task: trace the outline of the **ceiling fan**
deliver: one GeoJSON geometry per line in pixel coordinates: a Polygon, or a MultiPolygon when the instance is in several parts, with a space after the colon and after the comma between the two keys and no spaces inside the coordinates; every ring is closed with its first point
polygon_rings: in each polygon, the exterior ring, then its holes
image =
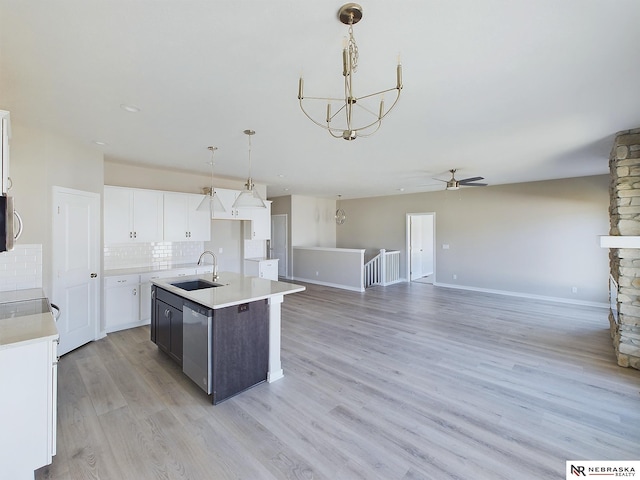
{"type": "Polygon", "coordinates": [[[451,174],[451,180],[445,180],[434,178],[436,180],[446,183],[446,190],[458,190],[462,186],[487,186],[487,183],[476,183],[480,180],[484,180],[484,177],[472,177],[460,180],[455,179],[455,175],[456,169],[450,169],[449,171],[451,174]]]}

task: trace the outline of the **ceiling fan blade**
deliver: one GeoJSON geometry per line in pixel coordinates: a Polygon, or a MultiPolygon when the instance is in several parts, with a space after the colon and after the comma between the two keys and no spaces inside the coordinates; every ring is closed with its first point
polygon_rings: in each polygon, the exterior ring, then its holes
{"type": "Polygon", "coordinates": [[[464,183],[464,185],[461,181],[460,184],[462,186],[488,186],[488,184],[486,183],[464,183]]]}
{"type": "Polygon", "coordinates": [[[485,177],[481,177],[477,176],[479,177],[472,177],[460,180],[459,181],[460,184],[464,183],[475,182],[479,180],[483,180],[484,178],[485,177]]]}

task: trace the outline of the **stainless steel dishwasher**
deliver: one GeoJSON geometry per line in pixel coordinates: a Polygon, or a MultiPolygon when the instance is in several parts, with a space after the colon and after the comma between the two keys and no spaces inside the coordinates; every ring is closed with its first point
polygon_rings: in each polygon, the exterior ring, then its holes
{"type": "Polygon", "coordinates": [[[183,372],[208,394],[212,394],[212,320],[213,310],[185,300],[183,308],[183,372]]]}

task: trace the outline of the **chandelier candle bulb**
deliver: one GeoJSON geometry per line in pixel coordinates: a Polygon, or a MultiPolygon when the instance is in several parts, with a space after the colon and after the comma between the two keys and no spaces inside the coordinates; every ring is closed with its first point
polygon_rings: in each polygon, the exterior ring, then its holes
{"type": "Polygon", "coordinates": [[[303,77],[300,77],[299,80],[299,89],[298,98],[299,100],[303,99],[303,88],[304,84],[303,77]]]}
{"type": "Polygon", "coordinates": [[[399,63],[398,62],[397,69],[397,89],[402,89],[402,65],[399,63]]]}
{"type": "Polygon", "coordinates": [[[330,123],[331,119],[331,105],[329,102],[327,105],[327,114],[326,119],[327,123],[330,123]]]}
{"type": "Polygon", "coordinates": [[[346,77],[348,73],[348,52],[346,48],[344,48],[343,51],[343,76],[345,76],[346,77]]]}
{"type": "Polygon", "coordinates": [[[379,113],[379,119],[383,119],[382,118],[384,114],[384,100],[383,98],[380,102],[379,113]]]}

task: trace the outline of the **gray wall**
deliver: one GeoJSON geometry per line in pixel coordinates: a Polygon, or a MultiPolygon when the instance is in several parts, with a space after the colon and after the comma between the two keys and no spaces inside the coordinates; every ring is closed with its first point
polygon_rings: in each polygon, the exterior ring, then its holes
{"type": "Polygon", "coordinates": [[[340,206],[346,210],[347,222],[337,227],[337,248],[397,249],[402,251],[401,276],[406,277],[406,213],[436,212],[436,283],[588,302],[606,303],[608,299],[608,250],[599,247],[597,235],[606,235],[609,229],[608,204],[608,175],[485,187],[469,187],[454,191],[444,191],[340,201],[340,206]],[[451,246],[448,250],[441,249],[443,244],[451,246]],[[572,287],[577,287],[577,293],[572,293],[572,287]]]}

